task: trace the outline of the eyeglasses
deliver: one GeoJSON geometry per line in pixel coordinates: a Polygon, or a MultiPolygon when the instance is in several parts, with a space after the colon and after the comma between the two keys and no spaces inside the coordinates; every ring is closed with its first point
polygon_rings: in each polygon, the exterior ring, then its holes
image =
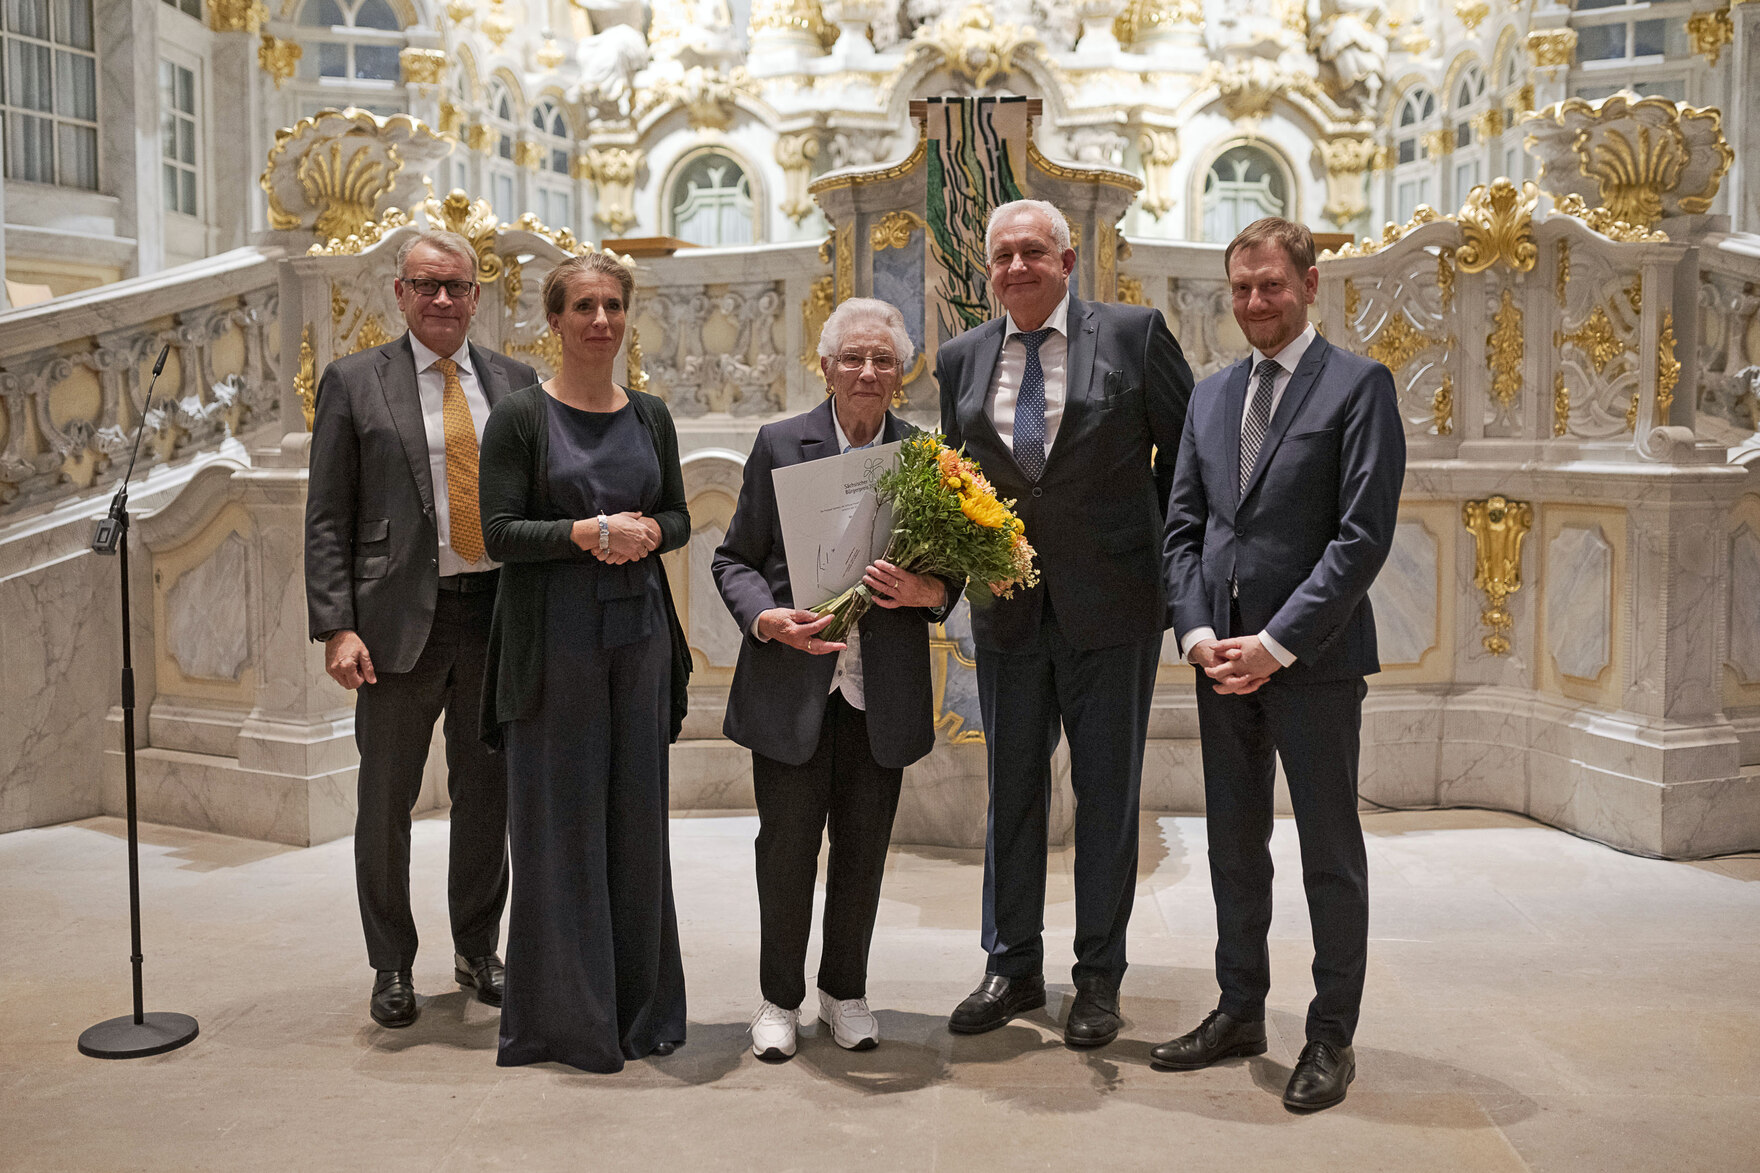
{"type": "Polygon", "coordinates": [[[429,278],[402,278],[402,284],[422,298],[434,298],[443,287],[451,300],[460,300],[466,298],[478,287],[475,281],[460,280],[442,281],[429,278]]]}
{"type": "Polygon", "coordinates": [[[848,372],[861,372],[870,362],[876,373],[883,375],[893,372],[897,366],[897,360],[893,355],[883,354],[868,356],[853,354],[843,354],[838,356],[837,361],[841,369],[848,372]]]}

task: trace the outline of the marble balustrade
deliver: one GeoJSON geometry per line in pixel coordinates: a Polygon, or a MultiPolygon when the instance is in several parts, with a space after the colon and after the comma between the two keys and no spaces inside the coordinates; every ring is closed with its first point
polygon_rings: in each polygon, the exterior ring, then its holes
{"type": "MultiPolygon", "coordinates": [[[[1536,268],[1441,273],[1462,238],[1453,222],[1426,223],[1374,255],[1323,261],[1320,325],[1333,340],[1388,361],[1400,390],[1412,456],[1394,551],[1374,591],[1385,666],[1365,705],[1362,795],[1391,806],[1479,805],[1519,811],[1627,848],[1682,857],[1760,845],[1760,493],[1751,481],[1741,395],[1722,383],[1752,365],[1754,312],[1742,283],[1755,259],[1715,249],[1606,241],[1563,216],[1535,220],[1536,268]],[[1503,654],[1488,651],[1474,538],[1462,506],[1497,494],[1531,507],[1503,654]],[[1666,309],[1677,340],[1673,403],[1657,402],[1666,309]],[[1509,356],[1505,291],[1523,313],[1520,359],[1509,356]],[[1572,277],[1557,281],[1558,241],[1568,240],[1572,277]]],[[[300,554],[307,442],[294,363],[283,362],[266,426],[159,460],[137,492],[136,660],[141,679],[142,812],[149,818],[299,844],[348,833],[353,805],[352,699],[328,680],[304,631],[300,554]]],[[[707,564],[731,517],[752,438],[761,424],[820,401],[812,314],[828,265],[811,245],[778,245],[644,259],[633,318],[649,388],[674,404],[694,525],[691,542],[666,557],[697,663],[691,716],[673,759],[674,806],[727,810],[751,806],[748,757],[718,735],[740,636],[715,595],[707,564]]],[[[1,649],[8,731],[0,732],[0,830],[120,807],[115,696],[114,566],[82,552],[103,490],[70,494],[0,523],[0,608],[25,618],[1,649]]],[[[983,841],[984,747],[972,682],[970,638],[957,618],[934,639],[938,749],[909,773],[896,833],[901,840],[971,847],[983,841]]],[[[269,322],[280,355],[308,340],[315,356],[305,377],[398,324],[385,293],[396,233],[356,255],[285,260],[271,289],[301,313],[269,322]]],[[[1201,375],[1240,355],[1216,247],[1136,244],[1120,265],[1129,295],[1166,311],[1201,375]]],[[[1201,810],[1202,786],[1191,670],[1176,663],[1170,639],[1152,718],[1143,789],[1145,809],[1201,810]]],[[[498,242],[517,279],[486,290],[479,339],[549,366],[536,290],[559,253],[541,236],[498,242]]],[[[906,388],[908,419],[934,425],[935,387],[926,373],[906,388]]],[[[1061,761],[1052,836],[1066,837],[1073,807],[1061,761]]],[[[209,285],[196,310],[243,294],[209,285]]]]}

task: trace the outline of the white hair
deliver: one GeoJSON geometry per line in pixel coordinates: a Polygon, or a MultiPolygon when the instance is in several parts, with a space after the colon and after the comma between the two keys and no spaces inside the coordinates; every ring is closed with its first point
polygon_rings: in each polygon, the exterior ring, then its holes
{"type": "Polygon", "coordinates": [[[395,261],[396,275],[402,279],[408,258],[416,248],[425,246],[443,253],[469,265],[474,280],[478,260],[475,250],[468,239],[458,233],[446,230],[426,229],[405,238],[397,251],[395,261]]]}
{"type": "Polygon", "coordinates": [[[817,354],[822,358],[835,357],[841,349],[844,336],[851,327],[859,325],[882,325],[889,331],[900,370],[907,372],[916,354],[901,311],[890,303],[875,298],[851,298],[838,305],[824,323],[818,343],[817,354]]]}
{"type": "Polygon", "coordinates": [[[1069,224],[1062,212],[1054,205],[1047,201],[1031,199],[1022,199],[999,205],[992,211],[986,227],[985,244],[986,260],[990,256],[994,233],[998,224],[1003,218],[1021,211],[1031,211],[1044,217],[1050,225],[1053,241],[1059,254],[1072,248],[1069,224]]]}

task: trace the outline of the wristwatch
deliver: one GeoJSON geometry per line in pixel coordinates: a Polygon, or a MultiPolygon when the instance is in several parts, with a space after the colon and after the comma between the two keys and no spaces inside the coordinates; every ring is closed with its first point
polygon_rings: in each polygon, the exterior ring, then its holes
{"type": "Polygon", "coordinates": [[[601,554],[610,554],[610,532],[608,520],[602,512],[597,517],[599,529],[599,550],[601,554]]]}

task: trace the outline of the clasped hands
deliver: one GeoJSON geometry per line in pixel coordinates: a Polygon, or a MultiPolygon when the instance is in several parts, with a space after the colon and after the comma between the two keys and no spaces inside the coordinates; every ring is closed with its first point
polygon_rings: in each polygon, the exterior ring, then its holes
{"type": "Polygon", "coordinates": [[[570,539],[579,547],[608,565],[618,565],[640,560],[657,549],[662,537],[658,523],[636,510],[606,515],[609,531],[609,553],[601,552],[599,545],[599,526],[597,516],[574,521],[570,539]]]}
{"type": "MultiPolygon", "coordinates": [[[[939,608],[946,602],[946,584],[939,579],[906,571],[884,560],[877,560],[866,568],[862,582],[871,590],[874,604],[886,609],[905,607],[939,608]]],[[[777,641],[813,655],[833,654],[846,649],[847,643],[821,640],[817,634],[834,620],[833,614],[817,615],[808,610],[778,607],[761,612],[757,620],[758,633],[765,639],[777,641]]]]}
{"type": "Polygon", "coordinates": [[[1256,691],[1282,666],[1256,635],[1223,639],[1205,639],[1193,646],[1189,656],[1214,682],[1215,692],[1225,695],[1245,695],[1256,691]]]}

